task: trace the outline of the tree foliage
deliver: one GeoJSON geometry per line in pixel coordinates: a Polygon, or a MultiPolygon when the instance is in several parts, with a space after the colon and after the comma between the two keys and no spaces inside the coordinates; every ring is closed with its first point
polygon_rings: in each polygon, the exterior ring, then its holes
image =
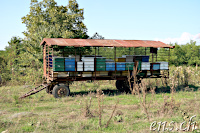
{"type": "Polygon", "coordinates": [[[17,37],[13,37],[9,42],[9,46],[7,47],[5,52],[1,52],[0,57],[0,61],[1,65],[0,67],[1,75],[6,75],[1,77],[7,81],[9,80],[14,81],[18,81],[19,83],[23,83],[41,80],[42,74],[42,47],[39,45],[43,38],[88,38],[87,32],[87,28],[83,22],[84,18],[83,13],[83,9],[80,9],[78,3],[74,0],[69,0],[68,5],[66,6],[58,6],[54,0],[43,0],[39,2],[38,0],[31,0],[30,7],[30,12],[26,16],[22,17],[22,21],[26,26],[26,31],[23,32],[25,38],[23,39],[17,37]]]}
{"type": "Polygon", "coordinates": [[[199,65],[200,63],[200,47],[196,45],[196,42],[194,41],[190,41],[190,43],[188,43],[185,45],[179,45],[176,43],[175,42],[175,47],[172,51],[171,49],[170,56],[170,64],[172,64],[176,66],[183,65],[188,65],[190,66],[195,65],[199,65]]]}

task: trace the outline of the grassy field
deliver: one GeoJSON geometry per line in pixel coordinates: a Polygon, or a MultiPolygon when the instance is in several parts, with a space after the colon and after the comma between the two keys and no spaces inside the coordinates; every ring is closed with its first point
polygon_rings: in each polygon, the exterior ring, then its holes
{"type": "MultiPolygon", "coordinates": [[[[27,88],[24,86],[6,86],[0,87],[0,132],[33,132],[37,133],[44,132],[53,132],[51,133],[59,132],[63,133],[70,132],[116,132],[139,132],[143,133],[150,132],[155,132],[150,130],[150,126],[153,126],[153,129],[159,130],[159,122],[163,122],[166,121],[166,125],[165,129],[168,128],[167,133],[172,126],[168,125],[174,120],[174,127],[173,131],[177,133],[176,128],[180,128],[181,123],[185,121],[182,127],[182,129],[187,127],[189,123],[189,119],[193,116],[197,116],[192,119],[190,131],[191,131],[194,124],[197,130],[192,132],[199,132],[200,126],[199,124],[200,120],[200,90],[198,84],[198,79],[190,81],[195,77],[189,77],[189,84],[186,86],[182,84],[183,80],[180,79],[180,83],[179,84],[176,78],[177,84],[175,84],[173,78],[174,74],[170,77],[169,86],[165,87],[161,84],[161,80],[145,80],[148,89],[158,86],[154,91],[142,92],[138,95],[121,93],[115,89],[115,81],[101,81],[89,83],[87,82],[75,82],[70,86],[71,96],[59,99],[55,99],[52,95],[48,94],[44,91],[19,101],[19,97],[29,91],[31,87],[27,88]],[[103,90],[103,94],[98,94],[95,90],[103,90]],[[152,125],[152,122],[157,123],[157,125],[152,125]],[[174,85],[174,92],[171,91],[174,85]]],[[[164,124],[162,125],[160,131],[163,131],[164,124]]]]}

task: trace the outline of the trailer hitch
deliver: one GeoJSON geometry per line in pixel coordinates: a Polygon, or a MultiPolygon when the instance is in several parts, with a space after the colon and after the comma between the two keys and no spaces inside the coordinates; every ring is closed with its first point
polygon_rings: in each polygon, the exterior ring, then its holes
{"type": "Polygon", "coordinates": [[[51,84],[42,84],[38,86],[31,90],[27,93],[20,97],[20,99],[22,99],[37,93],[43,90],[51,84]]]}

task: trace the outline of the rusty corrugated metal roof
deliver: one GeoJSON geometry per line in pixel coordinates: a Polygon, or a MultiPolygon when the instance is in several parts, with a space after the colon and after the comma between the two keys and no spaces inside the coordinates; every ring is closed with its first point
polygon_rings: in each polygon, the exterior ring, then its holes
{"type": "Polygon", "coordinates": [[[67,46],[82,47],[86,46],[95,47],[147,47],[164,48],[173,48],[173,46],[171,46],[162,42],[158,41],[140,40],[115,40],[97,39],[73,39],[55,38],[44,38],[40,45],[46,44],[50,46],[54,45],[63,46],[67,46]]]}

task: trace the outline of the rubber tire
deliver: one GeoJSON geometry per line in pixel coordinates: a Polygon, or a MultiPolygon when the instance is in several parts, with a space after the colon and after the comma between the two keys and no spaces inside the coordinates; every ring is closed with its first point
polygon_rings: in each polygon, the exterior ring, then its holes
{"type": "Polygon", "coordinates": [[[127,81],[125,80],[117,80],[116,83],[116,88],[121,92],[130,92],[130,89],[127,81]]]}
{"type": "Polygon", "coordinates": [[[55,98],[59,98],[69,96],[70,94],[70,90],[68,86],[64,84],[57,84],[59,85],[55,85],[53,88],[53,89],[52,93],[55,98]],[[65,94],[60,94],[59,96],[59,91],[60,89],[64,89],[65,93],[64,91],[65,94]],[[61,97],[61,95],[62,95],[62,96],[61,97]]]}

